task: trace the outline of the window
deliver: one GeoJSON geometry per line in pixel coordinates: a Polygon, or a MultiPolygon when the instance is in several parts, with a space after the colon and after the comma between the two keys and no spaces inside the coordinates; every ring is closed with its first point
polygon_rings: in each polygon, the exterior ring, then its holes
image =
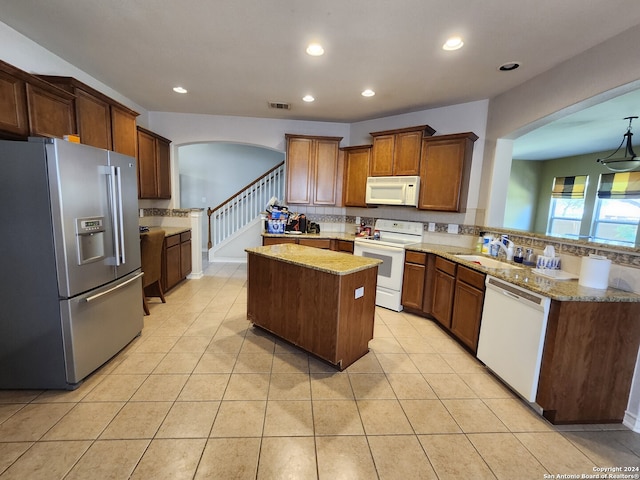
{"type": "Polygon", "coordinates": [[[587,182],[587,176],[562,177],[556,177],[554,181],[547,232],[547,235],[577,237],[580,235],[580,228],[583,215],[585,202],[584,198],[587,182]]]}
{"type": "Polygon", "coordinates": [[[640,172],[626,172],[628,173],[602,174],[600,180],[591,231],[592,240],[597,242],[634,247],[638,233],[638,226],[640,222],[640,172]]]}

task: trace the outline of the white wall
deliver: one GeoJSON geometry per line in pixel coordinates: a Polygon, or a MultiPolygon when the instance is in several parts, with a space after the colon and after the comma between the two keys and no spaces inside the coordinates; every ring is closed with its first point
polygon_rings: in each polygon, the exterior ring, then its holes
{"type": "MultiPolygon", "coordinates": [[[[212,142],[185,145],[178,147],[179,165],[180,202],[181,208],[214,208],[252,182],[258,177],[284,161],[284,153],[263,147],[223,142],[212,142]]],[[[203,214],[202,223],[202,231],[207,233],[208,225],[208,216],[203,214]]],[[[203,234],[201,249],[206,250],[209,235],[203,234]]]]}
{"type": "Polygon", "coordinates": [[[90,86],[141,114],[137,119],[138,125],[147,126],[147,112],[144,108],[89,75],[58,56],[52,53],[0,21],[0,59],[31,74],[70,76],[90,86]]]}
{"type": "Polygon", "coordinates": [[[165,207],[170,208],[179,208],[178,201],[180,197],[180,187],[178,179],[179,165],[180,160],[178,147],[194,143],[219,141],[252,145],[266,147],[281,152],[285,152],[285,133],[343,137],[341,146],[349,145],[349,125],[340,123],[269,119],[262,118],[159,112],[151,112],[149,116],[151,130],[172,140],[172,198],[165,207]]]}

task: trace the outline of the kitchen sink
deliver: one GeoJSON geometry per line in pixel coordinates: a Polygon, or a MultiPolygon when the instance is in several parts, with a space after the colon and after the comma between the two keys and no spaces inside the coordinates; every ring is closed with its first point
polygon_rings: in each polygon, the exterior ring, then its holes
{"type": "Polygon", "coordinates": [[[476,263],[487,268],[502,269],[518,269],[523,267],[513,265],[513,264],[501,261],[481,255],[477,255],[459,254],[460,255],[455,255],[457,258],[471,262],[476,263]]]}

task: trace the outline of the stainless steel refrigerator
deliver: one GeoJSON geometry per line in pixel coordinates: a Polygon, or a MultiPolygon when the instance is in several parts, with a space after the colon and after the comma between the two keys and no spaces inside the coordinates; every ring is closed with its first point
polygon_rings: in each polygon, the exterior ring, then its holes
{"type": "Polygon", "coordinates": [[[28,141],[0,141],[0,259],[3,274],[0,280],[0,389],[73,389],[87,376],[111,358],[141,332],[143,323],[140,247],[138,220],[136,163],[134,158],[96,148],[55,139],[32,139],[28,141]]]}

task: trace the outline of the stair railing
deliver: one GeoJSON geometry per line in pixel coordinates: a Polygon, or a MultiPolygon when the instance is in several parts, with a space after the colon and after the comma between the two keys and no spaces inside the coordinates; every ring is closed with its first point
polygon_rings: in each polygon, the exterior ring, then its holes
{"type": "Polygon", "coordinates": [[[207,208],[208,222],[208,249],[219,244],[227,238],[251,222],[263,212],[272,196],[283,200],[284,192],[284,162],[280,163],[250,184],[227,199],[214,208],[207,208]]]}

